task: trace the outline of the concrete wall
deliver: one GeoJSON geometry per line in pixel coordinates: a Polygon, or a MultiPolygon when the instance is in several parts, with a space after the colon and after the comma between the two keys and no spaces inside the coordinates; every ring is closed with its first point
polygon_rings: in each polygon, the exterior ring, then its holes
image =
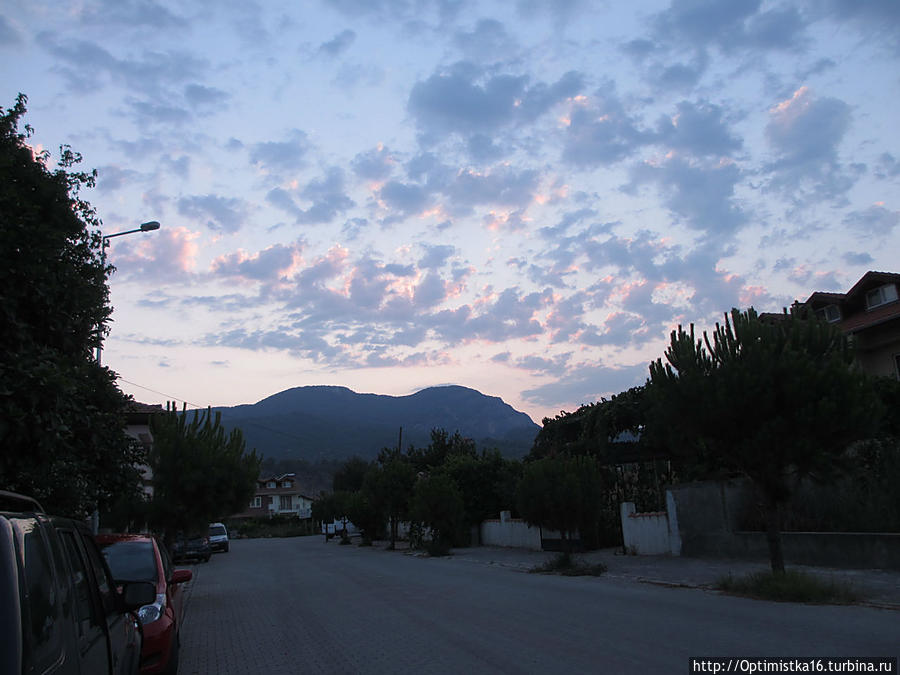
{"type": "MultiPolygon", "coordinates": [[[[667,493],[670,528],[674,527],[681,539],[681,554],[690,557],[734,557],[764,561],[770,559],[765,533],[739,531],[737,521],[740,511],[754,496],[749,482],[737,480],[724,482],[700,482],[672,486],[667,493]]],[[[835,533],[783,532],[782,538],[785,561],[790,564],[824,565],[834,567],[900,569],[900,533],[835,533]]]]}
{"type": "Polygon", "coordinates": [[[666,512],[637,513],[634,503],[625,502],[620,505],[620,512],[625,550],[630,554],[641,555],[658,555],[671,553],[669,520],[666,512]]]}
{"type": "Polygon", "coordinates": [[[529,526],[524,520],[510,518],[510,511],[502,511],[499,519],[493,519],[482,521],[480,528],[480,540],[483,545],[530,549],[540,551],[542,547],[541,529],[529,526]]]}

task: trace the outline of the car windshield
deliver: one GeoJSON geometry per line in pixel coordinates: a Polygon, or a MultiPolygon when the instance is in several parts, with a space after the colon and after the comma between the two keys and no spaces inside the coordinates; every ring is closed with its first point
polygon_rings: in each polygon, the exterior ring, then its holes
{"type": "Polygon", "coordinates": [[[114,578],[121,582],[142,581],[157,582],[157,565],[152,543],[148,541],[121,541],[103,545],[102,550],[114,578]]]}
{"type": "Polygon", "coordinates": [[[227,535],[226,530],[224,526],[220,525],[216,526],[211,526],[209,529],[209,535],[212,536],[227,535]]]}

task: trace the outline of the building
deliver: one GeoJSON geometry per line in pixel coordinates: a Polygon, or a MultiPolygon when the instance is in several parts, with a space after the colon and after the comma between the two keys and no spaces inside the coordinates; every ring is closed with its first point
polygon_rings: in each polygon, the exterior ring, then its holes
{"type": "MultiPolygon", "coordinates": [[[[152,415],[163,412],[162,405],[146,404],[134,401],[129,401],[125,412],[126,424],[126,434],[136,440],[143,448],[148,455],[152,449],[153,438],[150,428],[150,419],[152,415]]],[[[147,499],[153,498],[153,475],[152,470],[147,464],[143,464],[138,467],[141,473],[142,481],[142,490],[147,499]]]]}
{"type": "Polygon", "coordinates": [[[900,291],[900,273],[869,271],[845,293],[815,292],[802,304],[821,318],[837,325],[854,342],[860,367],[868,374],[900,378],[900,291]]]}
{"type": "Polygon", "coordinates": [[[302,519],[311,518],[311,513],[313,498],[303,494],[298,484],[294,473],[287,473],[279,476],[263,477],[258,478],[255,496],[245,511],[234,516],[235,518],[270,517],[277,515],[293,516],[302,519]]]}

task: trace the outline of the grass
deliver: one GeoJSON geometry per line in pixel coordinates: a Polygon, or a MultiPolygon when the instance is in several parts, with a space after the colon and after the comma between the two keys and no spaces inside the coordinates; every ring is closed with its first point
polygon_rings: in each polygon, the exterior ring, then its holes
{"type": "Polygon", "coordinates": [[[569,553],[561,553],[546,562],[531,569],[530,573],[549,574],[556,574],[564,576],[601,576],[607,569],[603,563],[588,564],[575,558],[569,553]]]}
{"type": "Polygon", "coordinates": [[[851,604],[859,601],[861,597],[851,585],[833,579],[827,580],[808,573],[788,569],[784,574],[776,574],[770,571],[752,573],[742,577],[735,577],[731,574],[718,580],[716,584],[717,589],[730,594],[759,599],[781,602],[791,602],[821,604],[851,604]]]}

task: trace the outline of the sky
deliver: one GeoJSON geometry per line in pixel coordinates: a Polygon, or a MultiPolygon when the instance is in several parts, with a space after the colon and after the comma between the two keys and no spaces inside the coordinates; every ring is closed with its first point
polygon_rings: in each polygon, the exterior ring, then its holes
{"type": "Polygon", "coordinates": [[[121,389],[147,404],[172,400],[198,406],[252,403],[291,386],[339,385],[363,392],[403,396],[430,386],[458,384],[498,397],[538,421],[642,384],[678,324],[709,328],[733,307],[776,312],[815,291],[847,291],[867,270],[900,271],[900,3],[893,0],[681,0],[654,2],[555,0],[339,0],[305,1],[7,0],[0,8],[0,107],[10,108],[19,92],[27,94],[32,146],[58,157],[60,144],[69,144],[99,176],[87,194],[109,235],[156,219],[160,230],[110,239],[112,322],[102,361],[120,375],[121,389]]]}

